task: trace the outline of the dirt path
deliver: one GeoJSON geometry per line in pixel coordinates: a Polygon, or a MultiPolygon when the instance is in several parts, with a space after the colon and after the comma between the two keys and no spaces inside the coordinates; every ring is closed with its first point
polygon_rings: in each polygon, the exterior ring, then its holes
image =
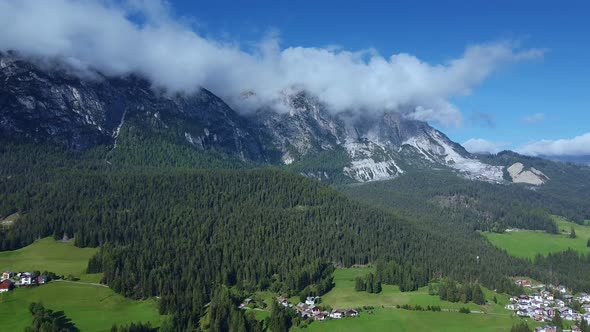
{"type": "Polygon", "coordinates": [[[52,282],[63,282],[70,283],[81,284],[97,286],[109,288],[108,285],[103,285],[105,284],[87,282],[77,281],[66,280],[60,279],[56,279],[58,280],[52,280],[52,282]]]}

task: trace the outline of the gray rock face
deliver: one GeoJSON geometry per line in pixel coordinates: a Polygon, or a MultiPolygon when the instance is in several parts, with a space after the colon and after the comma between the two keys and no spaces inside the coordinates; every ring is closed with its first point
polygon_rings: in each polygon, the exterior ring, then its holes
{"type": "MultiPolygon", "coordinates": [[[[414,167],[449,167],[470,178],[501,183],[503,176],[502,167],[484,164],[442,133],[423,122],[409,119],[399,112],[360,115],[352,112],[332,113],[315,97],[303,92],[282,96],[282,111],[266,108],[249,115],[238,114],[218,97],[203,88],[191,95],[172,95],[157,92],[146,80],[133,75],[122,77],[105,77],[99,73],[83,78],[68,71],[68,67],[56,63],[45,65],[24,59],[13,53],[0,53],[0,137],[62,144],[74,149],[83,149],[100,144],[116,145],[121,127],[136,125],[140,131],[156,128],[176,142],[189,145],[196,150],[219,150],[247,161],[287,164],[301,162],[319,155],[328,156],[321,163],[331,163],[333,157],[338,173],[358,182],[391,179],[414,167]]],[[[335,175],[320,167],[302,171],[306,175],[327,180],[335,175]]]]}
{"type": "Polygon", "coordinates": [[[404,167],[449,167],[469,178],[495,182],[503,182],[502,167],[486,165],[470,154],[461,146],[453,142],[445,135],[424,122],[409,119],[399,112],[361,115],[350,113],[331,114],[319,100],[304,93],[300,93],[285,97],[284,105],[289,111],[282,113],[267,109],[258,112],[253,121],[258,123],[271,138],[274,149],[280,151],[282,163],[291,164],[312,155],[326,151],[345,150],[350,163],[341,170],[345,175],[359,182],[382,180],[394,178],[404,172],[404,167]]]}
{"type": "MultiPolygon", "coordinates": [[[[74,149],[83,149],[99,144],[114,144],[120,128],[129,116],[154,117],[165,126],[177,123],[190,132],[181,133],[189,144],[197,145],[201,149],[219,149],[236,155],[245,160],[261,160],[263,155],[259,142],[252,134],[246,121],[215,95],[204,89],[190,96],[157,94],[147,81],[132,75],[127,77],[109,78],[96,73],[94,77],[82,79],[58,67],[48,69],[13,54],[0,53],[0,136],[4,137],[29,139],[36,142],[52,142],[65,145],[74,149]]],[[[170,131],[182,129],[177,126],[170,131]]]]}

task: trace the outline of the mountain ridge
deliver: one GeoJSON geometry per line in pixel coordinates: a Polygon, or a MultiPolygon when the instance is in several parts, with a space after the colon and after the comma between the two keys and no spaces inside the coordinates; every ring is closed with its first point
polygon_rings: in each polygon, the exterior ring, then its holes
{"type": "Polygon", "coordinates": [[[61,67],[46,68],[10,52],[0,54],[0,136],[42,142],[47,141],[76,149],[84,149],[98,145],[109,145],[116,150],[120,140],[119,133],[127,126],[144,127],[161,135],[174,144],[185,145],[196,151],[218,151],[249,163],[280,165],[297,169],[301,174],[323,181],[367,182],[393,179],[415,168],[430,169],[447,168],[466,178],[496,183],[519,182],[531,185],[539,185],[551,180],[538,169],[533,172],[523,166],[521,170],[526,176],[506,174],[508,168],[517,164],[498,163],[470,153],[443,133],[425,122],[406,118],[402,112],[383,112],[376,114],[360,114],[352,112],[333,113],[317,98],[303,91],[281,95],[282,111],[272,107],[265,107],[249,113],[239,113],[208,90],[201,88],[192,94],[170,94],[156,89],[146,80],[137,75],[107,77],[98,72],[94,78],[81,77],[61,67]],[[317,158],[323,159],[322,165],[317,165],[317,158]]]}

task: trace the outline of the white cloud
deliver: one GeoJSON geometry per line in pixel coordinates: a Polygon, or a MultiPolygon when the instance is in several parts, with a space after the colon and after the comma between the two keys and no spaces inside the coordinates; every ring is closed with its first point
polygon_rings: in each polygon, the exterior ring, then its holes
{"type": "Polygon", "coordinates": [[[172,16],[165,1],[129,0],[119,5],[109,0],[76,1],[72,0],[0,0],[0,50],[16,50],[27,56],[63,58],[81,70],[96,68],[111,76],[132,72],[143,74],[156,85],[170,90],[192,92],[200,85],[231,101],[245,91],[256,92],[256,97],[248,100],[254,106],[276,102],[281,92],[291,89],[305,89],[316,95],[333,111],[350,110],[377,111],[415,108],[411,116],[417,119],[435,121],[449,125],[459,125],[462,120],[460,111],[448,101],[453,96],[467,94],[502,65],[543,56],[543,51],[535,49],[522,50],[512,42],[500,42],[469,46],[460,57],[440,64],[429,64],[412,55],[403,53],[384,57],[371,50],[347,51],[333,47],[322,48],[293,46],[282,48],[277,38],[268,38],[261,41],[256,51],[246,51],[238,44],[224,43],[205,38],[172,16]],[[130,20],[129,17],[141,17],[140,23],[130,20]]]}
{"type": "Polygon", "coordinates": [[[577,156],[590,155],[590,132],[568,139],[546,140],[541,140],[528,143],[523,145],[516,150],[516,152],[527,155],[538,156],[538,155],[553,156],[577,156]]]}
{"type": "Polygon", "coordinates": [[[541,122],[545,120],[545,114],[543,113],[536,113],[531,115],[523,117],[523,121],[527,123],[536,123],[541,122]]]}
{"type": "Polygon", "coordinates": [[[483,139],[479,138],[471,138],[463,143],[462,146],[468,151],[472,153],[489,153],[494,154],[506,149],[510,145],[505,142],[496,142],[483,139]]]}

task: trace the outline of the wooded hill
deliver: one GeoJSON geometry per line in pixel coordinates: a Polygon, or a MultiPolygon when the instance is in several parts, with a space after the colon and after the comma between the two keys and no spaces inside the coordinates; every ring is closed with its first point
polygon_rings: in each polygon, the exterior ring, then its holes
{"type": "MultiPolygon", "coordinates": [[[[515,287],[506,276],[529,275],[541,280],[550,280],[545,266],[512,257],[490,245],[477,234],[471,223],[454,223],[446,217],[436,217],[433,213],[420,220],[402,210],[394,211],[357,202],[318,182],[293,174],[271,169],[243,170],[218,170],[146,165],[137,160],[127,163],[105,162],[109,149],[102,147],[77,153],[46,145],[11,144],[7,142],[0,146],[0,215],[23,214],[18,222],[0,232],[0,249],[5,250],[22,247],[43,236],[74,237],[76,246],[101,246],[100,252],[88,263],[89,272],[104,272],[104,281],[117,292],[133,298],[160,296],[160,312],[173,315],[175,327],[198,327],[206,305],[220,286],[225,285],[248,291],[263,289],[289,294],[322,294],[332,287],[330,275],[334,265],[348,266],[382,261],[389,262],[393,282],[401,284],[407,291],[425,285],[434,278],[445,276],[463,282],[475,282],[502,291],[515,287]]],[[[569,283],[568,272],[555,268],[550,279],[568,281],[568,286],[590,289],[584,280],[569,283]]],[[[145,147],[146,157],[158,158],[166,150],[157,145],[145,147]]]]}

